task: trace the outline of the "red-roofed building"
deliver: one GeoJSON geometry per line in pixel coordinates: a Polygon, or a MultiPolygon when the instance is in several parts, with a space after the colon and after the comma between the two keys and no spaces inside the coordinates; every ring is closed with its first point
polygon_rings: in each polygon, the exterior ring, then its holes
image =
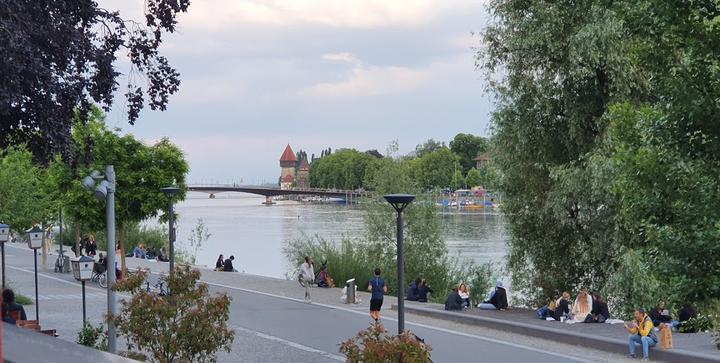
{"type": "Polygon", "coordinates": [[[296,157],[295,153],[289,144],[288,144],[285,149],[280,158],[281,173],[280,180],[280,185],[281,189],[288,189],[292,188],[296,178],[297,157],[296,157]]]}

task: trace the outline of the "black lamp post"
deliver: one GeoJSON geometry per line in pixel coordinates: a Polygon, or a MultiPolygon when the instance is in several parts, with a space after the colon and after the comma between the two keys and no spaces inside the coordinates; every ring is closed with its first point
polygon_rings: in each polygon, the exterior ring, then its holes
{"type": "Polygon", "coordinates": [[[9,240],[9,236],[10,226],[4,223],[0,223],[0,244],[2,264],[2,285],[3,291],[5,288],[6,273],[5,264],[5,243],[9,240]]]}
{"type": "Polygon", "coordinates": [[[180,192],[180,188],[171,186],[171,187],[160,188],[161,190],[169,199],[168,217],[169,229],[169,271],[171,275],[174,271],[174,258],[175,260],[174,251],[175,234],[174,223],[174,209],[173,196],[180,192]]]}
{"type": "Polygon", "coordinates": [[[39,226],[35,225],[30,229],[26,231],[29,234],[28,245],[29,248],[33,249],[34,253],[34,267],[35,289],[35,300],[36,320],[40,321],[39,316],[38,286],[37,263],[37,249],[41,248],[44,236],[44,232],[39,226]]]}
{"type": "Polygon", "coordinates": [[[398,305],[398,335],[404,331],[404,295],[403,297],[405,283],[404,280],[404,267],[403,226],[403,210],[415,199],[415,195],[405,194],[391,194],[383,196],[389,204],[390,203],[397,213],[397,259],[398,289],[397,293],[398,305]]]}

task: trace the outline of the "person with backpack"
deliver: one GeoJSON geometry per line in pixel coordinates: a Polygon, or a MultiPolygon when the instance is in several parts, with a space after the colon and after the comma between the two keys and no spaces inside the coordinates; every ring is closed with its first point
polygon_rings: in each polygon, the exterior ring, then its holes
{"type": "Polygon", "coordinates": [[[370,316],[374,319],[376,323],[380,321],[380,312],[383,302],[384,294],[386,294],[388,290],[384,280],[381,276],[381,269],[377,267],[374,271],[374,275],[371,279],[368,286],[368,291],[371,292],[370,309],[370,316]]]}
{"type": "Polygon", "coordinates": [[[658,342],[658,338],[654,330],[654,325],[651,319],[642,308],[637,308],[634,313],[634,321],[624,324],[625,329],[629,332],[628,341],[629,352],[628,357],[635,358],[636,344],[642,346],[643,352],[643,361],[647,361],[649,358],[649,348],[655,346],[658,342]]]}

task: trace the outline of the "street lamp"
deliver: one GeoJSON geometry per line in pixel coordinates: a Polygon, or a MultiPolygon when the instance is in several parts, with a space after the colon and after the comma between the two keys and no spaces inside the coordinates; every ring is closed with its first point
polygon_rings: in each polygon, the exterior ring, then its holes
{"type": "Polygon", "coordinates": [[[6,273],[5,264],[5,244],[9,239],[9,234],[10,226],[4,223],[0,223],[0,247],[2,263],[2,285],[3,291],[5,288],[5,277],[6,273]]]}
{"type": "Polygon", "coordinates": [[[42,248],[43,230],[36,225],[30,229],[26,231],[29,234],[28,247],[34,250],[34,267],[35,289],[35,300],[36,320],[40,321],[39,316],[38,286],[37,263],[37,249],[42,248]]]}
{"type": "MultiPolygon", "coordinates": [[[[116,261],[115,220],[115,206],[114,197],[116,186],[116,177],[113,165],[107,165],[105,169],[105,177],[98,171],[92,171],[90,175],[83,178],[82,183],[85,188],[94,192],[97,199],[106,201],[107,252],[106,260],[107,262],[107,294],[108,316],[116,316],[116,302],[115,293],[113,287],[116,281],[115,270],[116,261]]],[[[108,352],[116,354],[117,350],[116,343],[116,329],[111,320],[108,323],[108,352]]]]}
{"type": "Polygon", "coordinates": [[[82,288],[83,316],[83,325],[84,327],[87,321],[86,314],[86,304],[85,281],[90,280],[92,276],[94,264],[94,258],[84,255],[72,261],[73,273],[75,279],[81,282],[82,288]]]}
{"type": "Polygon", "coordinates": [[[403,235],[403,210],[415,199],[415,195],[405,194],[391,194],[384,196],[385,200],[390,203],[397,213],[397,257],[398,289],[397,293],[398,305],[398,335],[404,331],[404,300],[403,296],[405,284],[404,279],[404,258],[403,235]]]}
{"type": "Polygon", "coordinates": [[[180,188],[172,186],[169,187],[161,188],[161,190],[169,199],[168,217],[169,231],[169,244],[168,248],[169,256],[169,270],[170,274],[174,273],[174,244],[175,240],[174,217],[174,208],[173,197],[180,192],[180,188]]]}

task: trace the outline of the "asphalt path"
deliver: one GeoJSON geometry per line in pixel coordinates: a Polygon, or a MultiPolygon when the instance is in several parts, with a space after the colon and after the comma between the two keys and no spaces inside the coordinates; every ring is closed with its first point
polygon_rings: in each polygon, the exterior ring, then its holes
{"type": "MultiPolygon", "coordinates": [[[[230,353],[219,353],[218,361],[238,361],[259,362],[266,361],[329,362],[344,361],[344,357],[338,352],[340,342],[354,336],[372,323],[369,312],[317,303],[308,304],[301,300],[204,281],[209,283],[211,292],[226,292],[233,298],[229,324],[236,332],[236,339],[230,353]]],[[[576,358],[521,345],[510,341],[504,341],[406,321],[406,328],[425,340],[432,348],[432,359],[436,362],[468,362],[491,361],[514,362],[579,362],[576,358]]],[[[41,318],[45,324],[63,330],[63,338],[71,340],[81,324],[78,319],[80,305],[78,283],[72,278],[72,274],[56,274],[51,271],[56,256],[49,256],[48,263],[50,271],[41,269],[39,273],[41,318]]],[[[9,256],[7,269],[8,277],[30,297],[35,297],[32,288],[32,253],[25,248],[5,248],[9,256]]],[[[106,300],[94,283],[88,283],[88,314],[90,320],[98,321],[106,307],[106,300]]],[[[382,322],[391,333],[396,333],[397,324],[395,319],[384,318],[382,322]]],[[[34,306],[27,307],[29,317],[34,317],[34,306]]]]}

